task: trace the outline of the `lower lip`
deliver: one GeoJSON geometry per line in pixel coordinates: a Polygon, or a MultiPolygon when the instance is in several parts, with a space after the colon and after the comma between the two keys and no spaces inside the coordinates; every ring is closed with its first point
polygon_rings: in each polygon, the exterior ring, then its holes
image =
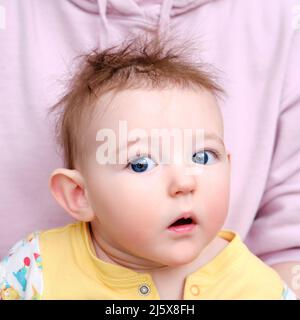
{"type": "Polygon", "coordinates": [[[181,225],[169,227],[168,230],[172,231],[173,232],[181,234],[190,232],[195,228],[195,224],[190,224],[186,225],[181,225]]]}

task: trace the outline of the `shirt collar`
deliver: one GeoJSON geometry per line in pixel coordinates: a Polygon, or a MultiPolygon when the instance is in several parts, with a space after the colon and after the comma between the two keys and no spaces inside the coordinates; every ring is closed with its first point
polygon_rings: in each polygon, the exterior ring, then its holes
{"type": "MultiPolygon", "coordinates": [[[[118,286],[123,286],[127,287],[138,283],[147,282],[152,282],[151,275],[147,273],[139,273],[128,268],[103,261],[97,258],[90,234],[88,223],[80,223],[79,226],[81,236],[72,237],[76,249],[74,252],[76,256],[77,262],[84,270],[84,272],[90,272],[91,276],[97,276],[100,280],[110,284],[114,284],[118,286]]],[[[245,246],[241,241],[238,235],[231,231],[220,231],[218,236],[228,241],[228,245],[214,258],[196,271],[190,274],[187,278],[215,278],[221,275],[235,265],[245,251],[245,246]]]]}

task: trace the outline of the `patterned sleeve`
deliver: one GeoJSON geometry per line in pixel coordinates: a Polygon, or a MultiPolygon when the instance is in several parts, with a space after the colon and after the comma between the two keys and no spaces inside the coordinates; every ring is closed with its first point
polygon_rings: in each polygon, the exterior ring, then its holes
{"type": "Polygon", "coordinates": [[[282,300],[298,300],[298,299],[295,293],[285,284],[284,287],[282,294],[282,300]]]}
{"type": "Polygon", "coordinates": [[[27,237],[27,239],[19,241],[9,252],[7,256],[0,262],[0,299],[5,300],[40,300],[42,295],[43,286],[42,275],[42,262],[39,247],[39,233],[33,233],[27,237]]]}

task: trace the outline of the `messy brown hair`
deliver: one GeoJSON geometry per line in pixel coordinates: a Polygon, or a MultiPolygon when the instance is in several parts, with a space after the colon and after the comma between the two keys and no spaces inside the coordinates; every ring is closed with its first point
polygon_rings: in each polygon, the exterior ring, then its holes
{"type": "Polygon", "coordinates": [[[143,88],[156,89],[162,89],[170,87],[205,89],[217,96],[224,92],[215,80],[212,72],[207,70],[207,65],[199,62],[191,61],[187,47],[187,42],[179,44],[173,40],[154,37],[142,36],[124,41],[121,45],[112,47],[102,51],[97,49],[86,55],[80,56],[83,60],[69,84],[67,93],[50,109],[50,113],[55,112],[57,116],[55,131],[58,144],[62,150],[65,167],[69,169],[75,169],[75,163],[84,159],[86,145],[82,139],[83,125],[90,121],[97,102],[102,95],[110,91],[117,91],[128,89],[139,89],[143,88]]]}

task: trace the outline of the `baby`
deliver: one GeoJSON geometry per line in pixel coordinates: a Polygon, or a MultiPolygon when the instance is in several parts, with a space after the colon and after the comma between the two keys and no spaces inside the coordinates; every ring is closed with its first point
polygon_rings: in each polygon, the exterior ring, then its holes
{"type": "Polygon", "coordinates": [[[221,231],[228,212],[230,181],[230,155],[226,150],[223,140],[223,125],[217,97],[222,91],[203,65],[191,62],[178,47],[169,48],[167,42],[154,38],[143,41],[137,40],[101,52],[95,51],[88,55],[70,85],[68,92],[51,111],[58,111],[57,135],[64,154],[65,168],[55,169],[50,178],[49,185],[54,198],[77,222],[61,228],[34,233],[14,246],[0,264],[0,295],[2,299],[249,299],[291,299],[295,296],[275,272],[251,253],[233,231],[221,231]]]}

